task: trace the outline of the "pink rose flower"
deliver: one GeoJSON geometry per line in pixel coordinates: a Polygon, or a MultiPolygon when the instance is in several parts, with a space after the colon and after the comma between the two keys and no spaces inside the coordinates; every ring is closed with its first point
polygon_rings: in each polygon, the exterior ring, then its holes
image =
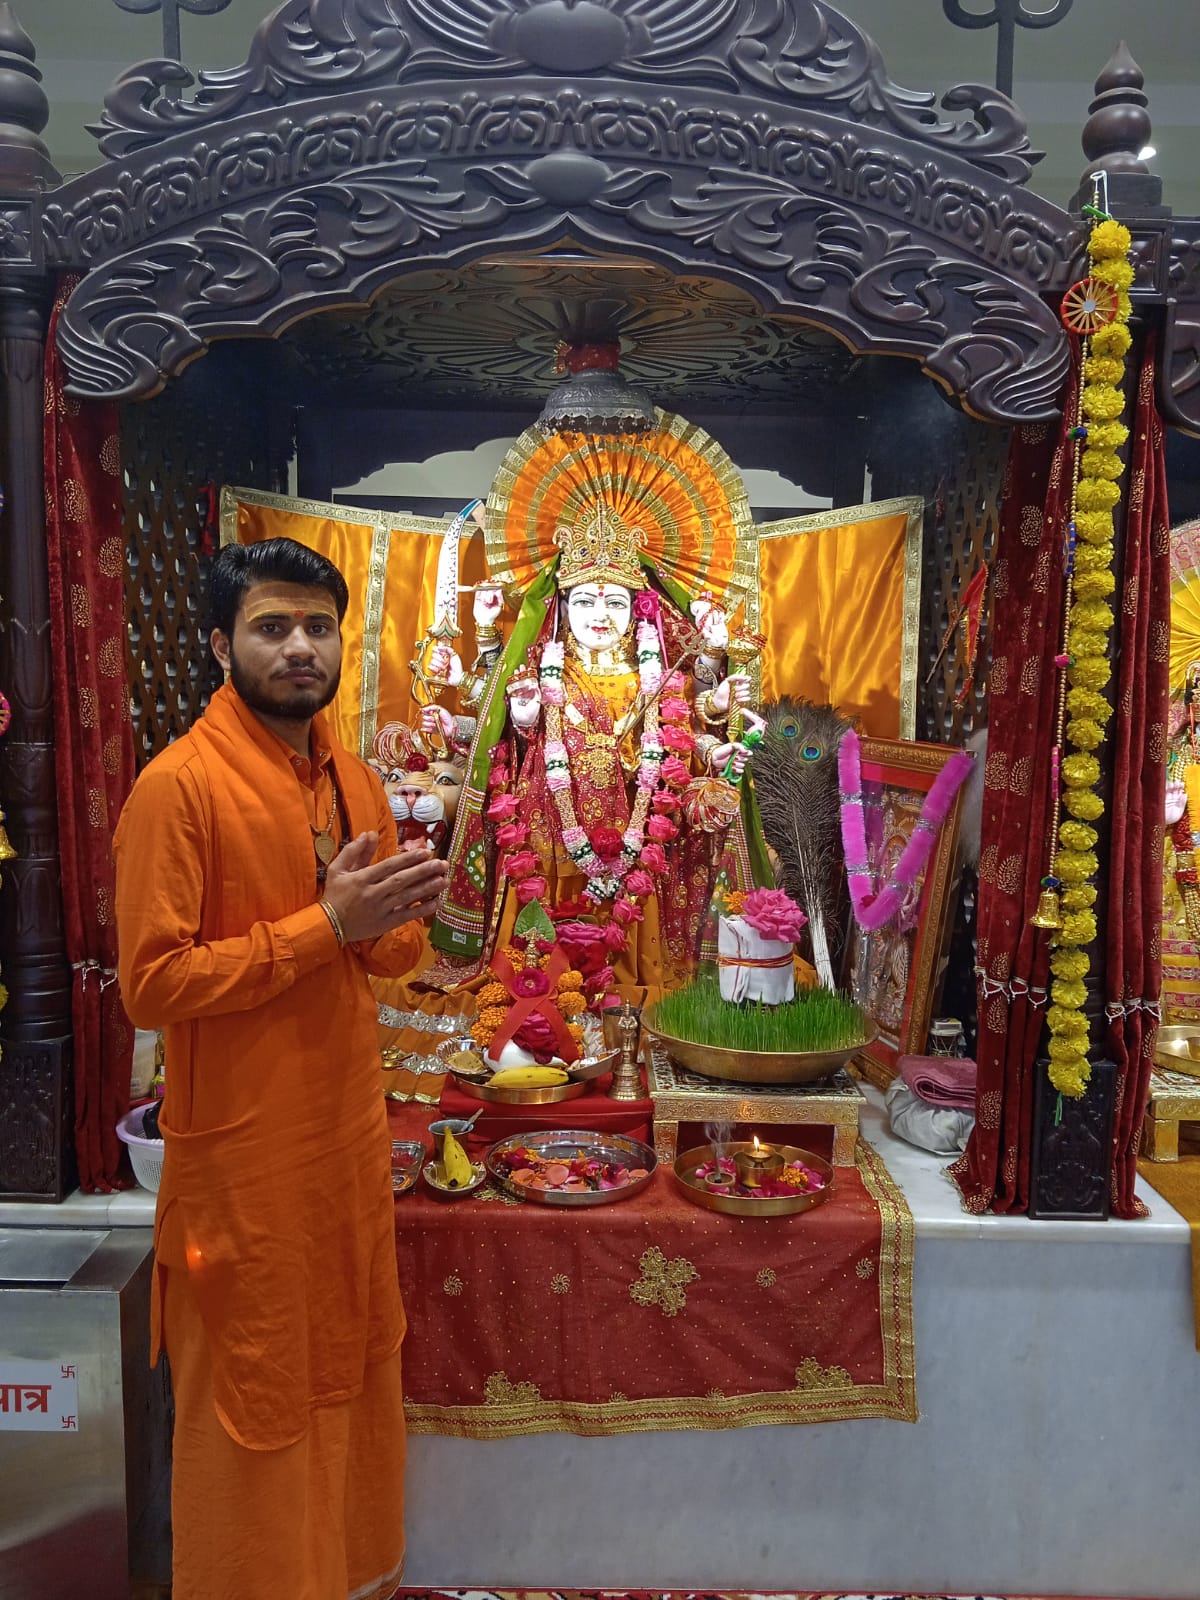
{"type": "Polygon", "coordinates": [[[511,879],[525,878],[535,871],[538,863],[536,855],[531,851],[522,851],[506,856],[501,863],[501,870],[504,875],[511,879]]]}
{"type": "Polygon", "coordinates": [[[528,840],[530,831],[527,824],[515,822],[511,822],[498,827],[496,834],[496,840],[499,847],[506,850],[515,849],[523,844],[528,840]]]}
{"type": "Polygon", "coordinates": [[[519,904],[525,905],[537,900],[543,900],[547,892],[547,884],[545,878],[540,876],[531,876],[523,879],[516,885],[516,896],[519,904]]]}
{"type": "Polygon", "coordinates": [[[510,992],[518,998],[529,999],[542,997],[549,992],[549,980],[545,972],[537,968],[525,968],[515,974],[510,986],[510,992]]]}
{"type": "Polygon", "coordinates": [[[633,604],[633,615],[635,619],[653,622],[657,621],[661,608],[660,601],[657,593],[649,589],[640,590],[634,597],[633,604]]]}
{"type": "Polygon", "coordinates": [[[682,696],[684,694],[686,685],[684,675],[677,671],[671,674],[667,684],[667,691],[669,694],[682,696]]]}
{"type": "Polygon", "coordinates": [[[619,923],[626,926],[643,920],[643,913],[637,905],[622,896],[613,903],[613,917],[619,923]]]}
{"type": "Polygon", "coordinates": [[[664,761],[661,771],[661,776],[664,782],[673,787],[683,788],[690,780],[691,774],[688,766],[676,756],[671,756],[664,761]]]}
{"type": "Polygon", "coordinates": [[[667,843],[672,841],[677,837],[679,830],[677,825],[667,817],[662,815],[652,815],[647,822],[646,831],[650,839],[662,843],[667,843]]]}
{"type": "Polygon", "coordinates": [[[611,952],[616,953],[621,951],[626,947],[627,939],[624,929],[617,923],[610,923],[604,930],[604,942],[607,949],[611,952]]]}
{"type": "Polygon", "coordinates": [[[650,873],[641,869],[634,869],[626,876],[624,886],[627,894],[639,897],[647,896],[653,891],[654,883],[650,873]]]}
{"type": "Polygon", "coordinates": [[[642,865],[651,872],[656,874],[665,871],[667,864],[665,853],[659,844],[651,843],[644,846],[640,853],[639,860],[642,865]]]}
{"type": "Polygon", "coordinates": [[[518,1047],[531,1053],[539,1063],[545,1065],[557,1056],[559,1048],[558,1035],[549,1020],[539,1013],[533,1013],[522,1025],[513,1038],[518,1047]]]}
{"type": "Polygon", "coordinates": [[[615,980],[615,974],[611,966],[605,966],[594,974],[593,985],[595,991],[605,994],[610,990],[615,980]]]}
{"type": "Polygon", "coordinates": [[[651,803],[653,812],[666,817],[679,811],[681,803],[677,795],[668,790],[663,790],[653,796],[651,803]]]}
{"type": "Polygon", "coordinates": [[[695,747],[695,740],[689,729],[670,726],[660,727],[659,735],[661,742],[666,749],[680,752],[691,752],[695,747]]]}
{"type": "Polygon", "coordinates": [[[786,943],[795,943],[808,920],[797,904],[782,890],[761,888],[747,893],[741,915],[745,922],[764,938],[786,943]]]}
{"type": "Polygon", "coordinates": [[[676,696],[671,696],[661,701],[659,709],[661,719],[670,722],[687,722],[690,717],[690,711],[686,701],[676,696]]]}
{"type": "Polygon", "coordinates": [[[488,806],[486,814],[489,820],[500,822],[507,822],[516,815],[520,808],[520,803],[517,797],[509,794],[498,794],[493,797],[488,806]]]}

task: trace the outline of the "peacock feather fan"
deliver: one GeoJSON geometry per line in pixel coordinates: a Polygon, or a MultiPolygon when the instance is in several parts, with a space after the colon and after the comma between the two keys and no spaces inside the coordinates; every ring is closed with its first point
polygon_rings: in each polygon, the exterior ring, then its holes
{"type": "Polygon", "coordinates": [[[843,948],[848,908],[841,837],[837,753],[842,736],[852,724],[831,707],[786,696],[761,708],[766,727],[753,759],[753,776],[766,841],[776,856],[779,883],[808,914],[813,959],[821,982],[835,988],[843,948]]]}

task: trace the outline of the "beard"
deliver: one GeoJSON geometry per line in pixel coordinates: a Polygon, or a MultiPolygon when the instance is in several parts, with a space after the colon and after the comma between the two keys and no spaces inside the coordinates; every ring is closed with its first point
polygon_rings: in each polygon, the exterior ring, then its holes
{"type": "Polygon", "coordinates": [[[289,684],[284,680],[274,681],[249,675],[230,644],[230,678],[236,692],[249,709],[261,716],[299,722],[308,720],[333,700],[340,684],[341,665],[326,682],[306,689],[289,684]],[[273,686],[277,694],[270,693],[273,686]]]}

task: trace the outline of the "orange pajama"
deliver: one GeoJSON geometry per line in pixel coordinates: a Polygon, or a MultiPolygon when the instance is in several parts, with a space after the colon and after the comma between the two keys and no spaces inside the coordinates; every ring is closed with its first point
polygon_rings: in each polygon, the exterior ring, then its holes
{"type": "Polygon", "coordinates": [[[307,1433],[296,1443],[274,1450],[250,1450],[232,1440],[217,1416],[206,1337],[183,1269],[165,1269],[163,1331],[175,1392],[172,1497],[175,1575],[171,1600],[387,1600],[401,1581],[404,1555],[403,1513],[405,1446],[400,1353],[366,1368],[362,1392],[351,1401],[312,1409],[307,1433]]]}

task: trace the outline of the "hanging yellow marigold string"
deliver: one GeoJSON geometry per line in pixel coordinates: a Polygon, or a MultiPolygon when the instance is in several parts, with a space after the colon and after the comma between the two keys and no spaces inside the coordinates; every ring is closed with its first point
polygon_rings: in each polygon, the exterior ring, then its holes
{"type": "Polygon", "coordinates": [[[1055,930],[1048,1028],[1051,1083],[1062,1097],[1082,1097],[1091,1074],[1088,1060],[1089,1024],[1084,1007],[1090,961],[1087,948],[1096,938],[1097,821],[1105,808],[1096,790],[1101,771],[1096,754],[1113,711],[1102,692],[1111,676],[1108,648],[1114,622],[1110,598],[1114,590],[1115,537],[1113,515],[1124,465],[1118,453],[1129,432],[1119,420],[1124,410],[1125,357],[1130,347],[1131,233],[1113,219],[1091,207],[1097,220],[1089,239],[1090,276],[1068,293],[1063,306],[1064,322],[1082,337],[1082,380],[1073,430],[1072,497],[1066,537],[1066,576],[1061,654],[1055,660],[1060,672],[1051,767],[1052,799],[1048,870],[1034,923],[1055,930]]]}

